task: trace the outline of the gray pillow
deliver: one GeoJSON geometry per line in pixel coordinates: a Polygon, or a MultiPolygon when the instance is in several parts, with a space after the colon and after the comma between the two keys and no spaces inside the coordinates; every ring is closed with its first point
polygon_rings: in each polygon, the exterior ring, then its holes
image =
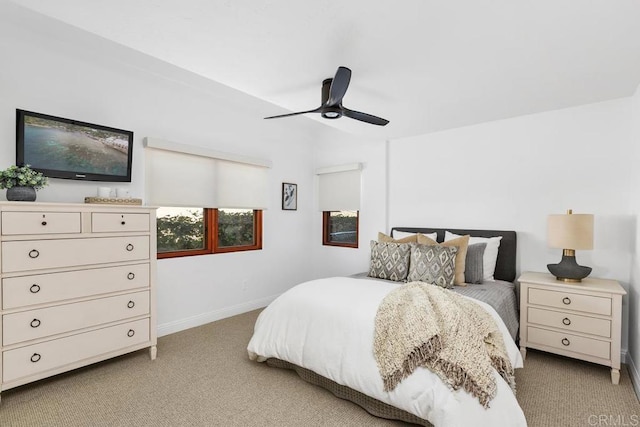
{"type": "Polygon", "coordinates": [[[367,276],[395,281],[404,281],[408,275],[410,253],[411,249],[409,244],[405,243],[379,242],[371,241],[371,253],[370,270],[367,276]]]}
{"type": "Polygon", "coordinates": [[[455,261],[458,250],[458,246],[425,245],[411,244],[411,257],[407,281],[419,281],[434,284],[444,288],[453,288],[455,276],[455,261]]]}
{"type": "Polygon", "coordinates": [[[468,246],[467,250],[465,268],[465,282],[472,284],[481,284],[483,281],[484,272],[483,263],[483,257],[487,243],[476,243],[468,246]]]}

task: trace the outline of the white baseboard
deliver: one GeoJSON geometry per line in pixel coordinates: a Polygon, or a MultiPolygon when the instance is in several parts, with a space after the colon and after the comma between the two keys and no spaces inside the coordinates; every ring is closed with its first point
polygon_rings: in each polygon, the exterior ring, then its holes
{"type": "Polygon", "coordinates": [[[626,359],[625,363],[627,364],[630,377],[637,398],[640,399],[640,376],[638,372],[637,366],[633,360],[629,353],[626,354],[626,359]]]}
{"type": "Polygon", "coordinates": [[[158,325],[157,332],[159,337],[195,327],[218,320],[233,316],[264,307],[271,303],[271,302],[280,295],[275,295],[255,300],[197,315],[171,322],[158,325]]]}

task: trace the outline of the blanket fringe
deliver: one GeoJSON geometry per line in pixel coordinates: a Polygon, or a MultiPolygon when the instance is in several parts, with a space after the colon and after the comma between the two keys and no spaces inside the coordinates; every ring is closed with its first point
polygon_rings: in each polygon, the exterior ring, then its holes
{"type": "Polygon", "coordinates": [[[437,357],[437,353],[441,351],[443,347],[442,339],[439,335],[435,335],[419,346],[414,348],[407,356],[403,363],[402,368],[395,371],[390,374],[383,377],[384,389],[386,391],[392,391],[402,380],[410,375],[417,367],[422,366],[426,363],[434,361],[437,357]]]}

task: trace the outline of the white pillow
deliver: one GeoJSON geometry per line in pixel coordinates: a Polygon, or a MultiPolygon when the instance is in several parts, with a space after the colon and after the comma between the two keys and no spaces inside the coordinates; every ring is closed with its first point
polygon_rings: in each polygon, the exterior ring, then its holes
{"type": "MultiPolygon", "coordinates": [[[[483,281],[494,281],[494,275],[500,242],[502,236],[497,237],[492,237],[488,238],[480,237],[470,237],[469,241],[469,245],[477,243],[486,243],[486,246],[483,257],[483,281]]],[[[445,242],[462,236],[446,231],[445,230],[445,242]]]]}
{"type": "Polygon", "coordinates": [[[420,233],[413,233],[398,231],[396,229],[393,233],[393,238],[396,239],[401,239],[407,237],[412,236],[416,234],[421,234],[435,241],[437,241],[437,232],[432,233],[428,234],[420,233]]]}

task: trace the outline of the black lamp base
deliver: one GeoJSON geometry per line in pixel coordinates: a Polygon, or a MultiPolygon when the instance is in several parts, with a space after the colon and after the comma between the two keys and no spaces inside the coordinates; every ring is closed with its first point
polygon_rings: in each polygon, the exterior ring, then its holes
{"type": "Polygon", "coordinates": [[[547,267],[550,272],[559,280],[566,282],[581,282],[582,279],[586,277],[591,273],[592,269],[591,267],[581,266],[577,264],[575,256],[565,255],[563,254],[561,262],[557,264],[548,264],[547,267]]]}

